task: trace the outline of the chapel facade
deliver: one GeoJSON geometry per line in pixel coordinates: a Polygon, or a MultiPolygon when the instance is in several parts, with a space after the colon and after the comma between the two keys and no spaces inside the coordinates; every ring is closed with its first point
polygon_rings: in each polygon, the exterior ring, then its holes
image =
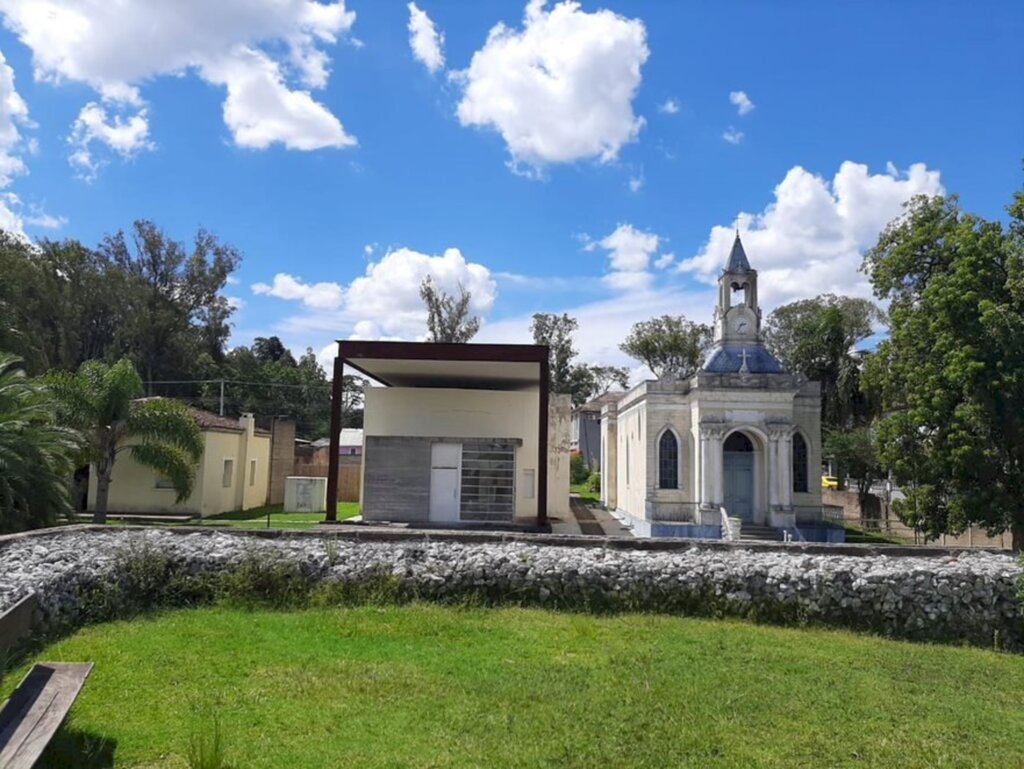
{"type": "Polygon", "coordinates": [[[720,276],[712,347],[697,374],[685,381],[671,376],[641,383],[602,409],[601,428],[603,505],[632,524],[638,535],[728,536],[730,528],[723,515],[733,521],[732,529],[787,531],[798,536],[821,522],[821,433],[819,384],[788,372],[763,344],[756,269],[751,268],[738,233],[726,266],[720,276]]]}

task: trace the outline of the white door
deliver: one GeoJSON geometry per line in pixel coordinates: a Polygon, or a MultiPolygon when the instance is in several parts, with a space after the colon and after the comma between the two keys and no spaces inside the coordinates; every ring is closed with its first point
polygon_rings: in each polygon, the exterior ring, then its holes
{"type": "Polygon", "coordinates": [[[460,520],[460,485],[462,445],[458,443],[433,443],[431,449],[430,507],[429,516],[430,521],[451,522],[460,520]]]}

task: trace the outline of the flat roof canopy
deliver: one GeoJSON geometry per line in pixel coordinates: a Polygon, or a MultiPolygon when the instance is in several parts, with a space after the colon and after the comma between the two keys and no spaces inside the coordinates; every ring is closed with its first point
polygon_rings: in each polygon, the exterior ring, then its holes
{"type": "Polygon", "coordinates": [[[345,364],[388,386],[516,390],[539,389],[542,375],[541,364],[548,360],[548,347],[540,345],[472,344],[349,341],[339,340],[339,355],[345,364]]]}

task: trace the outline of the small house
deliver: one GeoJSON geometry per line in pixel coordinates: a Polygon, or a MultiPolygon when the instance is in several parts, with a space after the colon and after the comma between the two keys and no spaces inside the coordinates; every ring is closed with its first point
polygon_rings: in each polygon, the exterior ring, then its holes
{"type": "MultiPolygon", "coordinates": [[[[202,432],[204,451],[197,467],[192,494],[182,502],[176,502],[177,493],[171,482],[156,471],[135,461],[130,450],[119,454],[113,468],[108,500],[108,513],[161,514],[190,514],[205,517],[221,513],[263,506],[267,503],[269,488],[271,445],[271,432],[256,428],[253,414],[244,414],[238,419],[226,418],[201,409],[189,408],[190,412],[202,432]]],[[[95,510],[96,488],[96,474],[91,470],[88,494],[88,510],[95,510]]]]}

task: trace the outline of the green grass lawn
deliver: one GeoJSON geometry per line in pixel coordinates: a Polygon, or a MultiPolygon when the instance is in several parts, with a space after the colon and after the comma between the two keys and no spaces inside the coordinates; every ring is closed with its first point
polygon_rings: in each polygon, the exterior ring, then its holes
{"type": "Polygon", "coordinates": [[[899,545],[906,544],[903,540],[895,537],[890,537],[880,533],[863,529],[855,526],[845,525],[847,543],[893,544],[899,545]]]}
{"type": "MultiPolygon", "coordinates": [[[[216,525],[240,528],[268,528],[268,511],[269,513],[269,528],[304,528],[324,522],[324,513],[282,513],[282,505],[275,505],[225,513],[203,519],[202,525],[216,525]]],[[[360,514],[359,503],[341,502],[336,504],[338,521],[354,517],[360,514]]]]}
{"type": "MultiPolygon", "coordinates": [[[[909,644],[833,631],[781,629],[738,622],[632,615],[597,617],[518,609],[459,609],[417,605],[281,613],[210,608],[88,628],[42,652],[40,660],[96,662],[57,751],[39,766],[181,768],[190,738],[212,733],[215,713],[232,767],[671,767],[900,767],[1024,767],[1024,658],[973,649],[909,644]],[[70,755],[84,743],[94,758],[55,758],[70,755]]],[[[0,687],[1,700],[25,671],[22,667],[0,687]]]]}
{"type": "Polygon", "coordinates": [[[579,495],[582,501],[586,504],[600,504],[600,496],[599,492],[594,492],[589,489],[589,484],[585,482],[586,483],[571,485],[570,488],[570,492],[579,495]]]}

